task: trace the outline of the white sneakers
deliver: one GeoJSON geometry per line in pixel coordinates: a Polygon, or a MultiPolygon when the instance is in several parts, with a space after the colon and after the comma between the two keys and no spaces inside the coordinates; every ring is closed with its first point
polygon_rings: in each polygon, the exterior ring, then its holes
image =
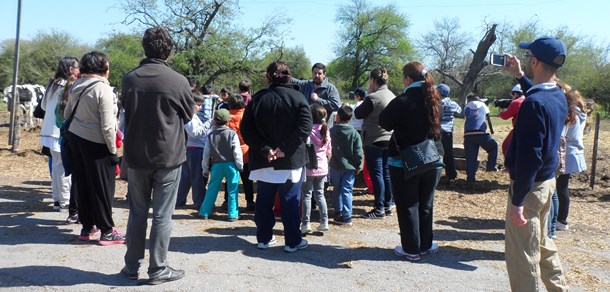
{"type": "Polygon", "coordinates": [[[265,243],[258,243],[257,246],[258,249],[267,249],[271,246],[275,245],[277,243],[277,239],[276,241],[275,236],[272,236],[271,240],[269,242],[265,243]]]}
{"type": "Polygon", "coordinates": [[[308,241],[304,239],[302,239],[301,243],[294,247],[290,247],[286,245],[284,248],[285,251],[291,253],[293,253],[299,250],[304,249],[308,246],[308,241]]]}
{"type": "Polygon", "coordinates": [[[557,223],[556,221],[556,230],[565,231],[569,230],[569,225],[567,224],[562,223],[558,221],[557,223]]]}

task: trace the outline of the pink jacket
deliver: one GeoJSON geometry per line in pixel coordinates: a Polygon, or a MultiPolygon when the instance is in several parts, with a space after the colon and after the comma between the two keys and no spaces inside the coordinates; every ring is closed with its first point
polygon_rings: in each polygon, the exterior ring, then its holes
{"type": "Polygon", "coordinates": [[[330,157],[332,152],[330,133],[327,129],[326,138],[327,142],[323,145],[322,137],[320,132],[321,128],[321,124],[313,124],[311,133],[308,139],[308,143],[313,143],[316,151],[317,158],[318,164],[318,168],[313,170],[306,169],[306,176],[324,176],[328,174],[328,157],[330,157]]]}

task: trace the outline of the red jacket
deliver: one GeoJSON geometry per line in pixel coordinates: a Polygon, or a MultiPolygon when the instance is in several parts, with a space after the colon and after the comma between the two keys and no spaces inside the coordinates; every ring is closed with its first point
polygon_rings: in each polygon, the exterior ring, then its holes
{"type": "Polygon", "coordinates": [[[244,164],[248,163],[248,153],[249,147],[244,141],[241,134],[240,130],[240,126],[245,109],[235,109],[233,110],[229,110],[232,116],[230,120],[228,121],[227,126],[232,129],[237,133],[243,155],[243,160],[244,164]]]}

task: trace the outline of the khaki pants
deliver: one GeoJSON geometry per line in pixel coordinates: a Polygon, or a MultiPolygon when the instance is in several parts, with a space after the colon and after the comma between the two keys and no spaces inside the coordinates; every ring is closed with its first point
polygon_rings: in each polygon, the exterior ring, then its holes
{"type": "Polygon", "coordinates": [[[527,222],[524,226],[518,227],[513,224],[508,215],[508,211],[512,205],[511,201],[514,181],[510,184],[505,227],[505,257],[510,284],[512,291],[540,291],[540,278],[548,291],[568,291],[567,281],[563,272],[555,244],[547,235],[548,216],[550,209],[550,199],[555,189],[555,178],[542,182],[536,182],[530,192],[526,195],[523,207],[523,214],[527,222]]]}

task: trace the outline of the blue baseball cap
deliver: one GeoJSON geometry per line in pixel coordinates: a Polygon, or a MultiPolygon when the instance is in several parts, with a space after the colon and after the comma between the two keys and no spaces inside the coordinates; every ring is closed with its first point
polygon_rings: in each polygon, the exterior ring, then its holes
{"type": "Polygon", "coordinates": [[[561,67],[565,62],[567,54],[567,51],[565,43],[557,38],[551,37],[544,37],[536,39],[532,42],[521,42],[519,45],[520,48],[530,50],[535,58],[543,62],[544,63],[557,68],[561,67]]]}
{"type": "Polygon", "coordinates": [[[448,85],[441,83],[436,88],[438,92],[439,92],[442,97],[446,97],[449,96],[450,92],[450,87],[448,85]]]}

